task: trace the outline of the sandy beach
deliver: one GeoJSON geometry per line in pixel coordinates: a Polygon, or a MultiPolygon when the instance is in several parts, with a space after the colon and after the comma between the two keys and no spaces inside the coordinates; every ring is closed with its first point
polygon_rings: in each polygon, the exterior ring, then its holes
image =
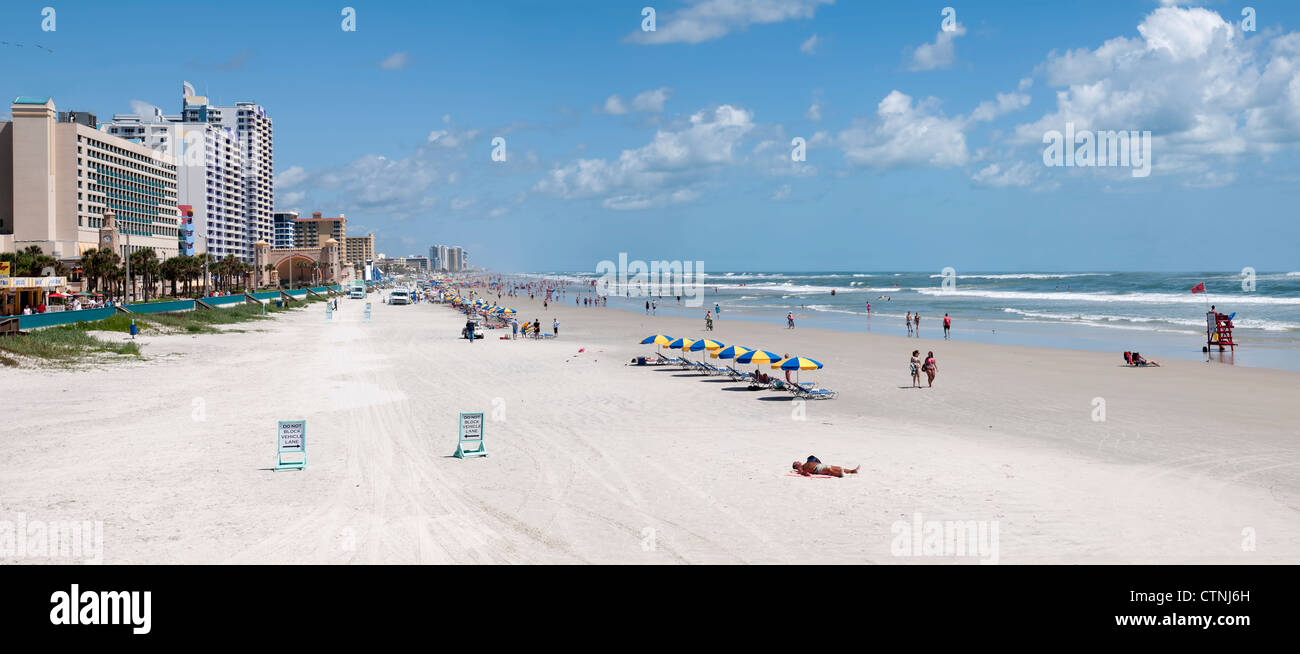
{"type": "MultiPolygon", "coordinates": [[[[703,337],[703,320],[574,307],[572,297],[543,311],[540,301],[510,297],[522,320],[559,318],[559,339],[467,342],[457,337],[465,318],[445,305],[387,306],[372,295],[374,320],[364,324],[360,301],[344,300],[330,324],[318,307],[254,324],[246,334],[141,336],[145,360],[68,369],[1,369],[0,386],[13,401],[0,447],[0,519],[103,521],[104,563],[979,563],[1300,563],[1300,373],[1173,360],[1153,369],[1125,369],[1118,355],[1009,346],[942,340],[936,321],[923,339],[785,327],[778,315],[770,323],[717,321],[711,339],[819,359],[826,369],[801,375],[840,392],[835,400],[802,403],[779,391],[747,392],[743,384],[668,367],[626,367],[647,334],[703,337]],[[916,520],[997,523],[997,552],[993,557],[898,554],[899,524],[916,520]],[[308,468],[274,473],[276,420],[307,420],[308,468]],[[486,411],[486,458],[453,459],[460,411],[486,411]],[[803,478],[790,474],[790,463],[814,454],[827,463],[863,466],[856,478],[803,478]],[[934,350],[940,369],[933,389],[912,390],[906,362],[912,349],[934,350]],[[1105,420],[1096,421],[1096,397],[1104,400],[1105,420]]],[[[0,562],[42,563],[30,556],[0,562]]]]}

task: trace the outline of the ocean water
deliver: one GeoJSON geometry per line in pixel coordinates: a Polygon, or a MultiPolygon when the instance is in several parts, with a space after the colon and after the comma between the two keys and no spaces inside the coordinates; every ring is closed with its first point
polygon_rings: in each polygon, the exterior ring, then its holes
{"type": "MultiPolygon", "coordinates": [[[[643,312],[647,289],[665,315],[702,316],[716,304],[722,309],[720,319],[761,320],[783,325],[786,312],[794,311],[797,324],[846,330],[906,334],[905,316],[908,311],[922,315],[920,339],[942,338],[942,319],[945,312],[953,318],[954,338],[987,342],[1107,351],[1140,350],[1145,356],[1204,359],[1206,311],[1212,303],[1221,313],[1236,313],[1234,338],[1239,344],[1235,353],[1213,354],[1208,359],[1232,364],[1300,370],[1300,272],[1257,272],[1251,290],[1239,272],[1139,273],[1131,272],[958,272],[947,285],[941,273],[891,272],[713,272],[704,278],[703,306],[679,305],[669,289],[632,284],[612,288],[609,305],[643,312]],[[1208,292],[1192,294],[1191,287],[1203,282],[1208,292]]],[[[511,276],[522,281],[555,280],[566,284],[569,303],[600,277],[595,273],[548,272],[511,276]]]]}

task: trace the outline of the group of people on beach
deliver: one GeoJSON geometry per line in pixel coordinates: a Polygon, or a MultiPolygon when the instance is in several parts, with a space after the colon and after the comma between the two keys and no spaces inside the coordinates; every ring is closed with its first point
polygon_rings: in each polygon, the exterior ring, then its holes
{"type": "Polygon", "coordinates": [[[909,366],[913,384],[912,388],[920,388],[920,375],[923,371],[927,376],[927,387],[932,387],[935,378],[937,374],[937,365],[933,351],[929,351],[923,361],[920,357],[919,350],[914,350],[911,355],[909,366]]]}
{"type": "MultiPolygon", "coordinates": [[[[920,314],[909,311],[906,315],[906,325],[908,336],[914,336],[919,337],[920,314]]],[[[942,322],[943,332],[945,340],[950,340],[951,320],[949,314],[945,313],[942,322]]]]}
{"type": "MultiPolygon", "coordinates": [[[[510,323],[512,333],[511,336],[512,340],[518,338],[521,333],[524,337],[541,338],[541,324],[540,319],[536,319],[532,322],[526,322],[521,326],[516,319],[511,318],[510,323]]],[[[558,318],[553,318],[552,327],[554,336],[558,336],[559,323],[558,318]]]]}

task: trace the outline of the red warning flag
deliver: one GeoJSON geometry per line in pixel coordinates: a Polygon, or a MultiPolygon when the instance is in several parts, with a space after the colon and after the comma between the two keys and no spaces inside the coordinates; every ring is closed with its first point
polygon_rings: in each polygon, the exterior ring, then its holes
{"type": "Polygon", "coordinates": [[[1206,292],[1205,285],[1203,281],[1202,283],[1198,284],[1192,288],[1192,294],[1198,293],[1202,293],[1206,292]]]}

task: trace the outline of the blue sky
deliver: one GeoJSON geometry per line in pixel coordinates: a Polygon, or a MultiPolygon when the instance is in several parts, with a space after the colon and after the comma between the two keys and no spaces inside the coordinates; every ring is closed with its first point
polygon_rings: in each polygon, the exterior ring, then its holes
{"type": "Polygon", "coordinates": [[[886,2],[811,0],[364,2],[101,3],[49,1],[0,5],[0,66],[7,95],[51,95],[61,109],[89,110],[104,118],[151,104],[176,113],[183,79],[222,104],[246,99],[265,104],[276,123],[277,202],[282,209],[348,214],[350,233],[376,232],[379,250],[391,255],[424,254],[431,243],[463,245],[475,263],[503,270],[593,270],[603,258],[701,260],[709,271],[750,269],[817,270],[1111,270],[1299,270],[1300,3],[1254,0],[1256,31],[1242,31],[1241,4],[1209,3],[1202,8],[1158,2],[886,2]],[[1042,136],[1068,122],[1080,129],[1152,131],[1153,164],[1148,178],[1124,168],[1047,167],[1042,136]],[[656,32],[642,32],[642,6],[656,8],[656,32]],[[789,160],[794,137],[807,141],[807,161],[789,160]],[[356,32],[340,29],[345,4],[356,9],[356,32]],[[56,9],[56,31],[40,31],[46,4],[56,9]],[[506,162],[491,161],[493,137],[505,138],[506,162]],[[956,10],[951,32],[942,30],[945,4],[956,10]]]}

